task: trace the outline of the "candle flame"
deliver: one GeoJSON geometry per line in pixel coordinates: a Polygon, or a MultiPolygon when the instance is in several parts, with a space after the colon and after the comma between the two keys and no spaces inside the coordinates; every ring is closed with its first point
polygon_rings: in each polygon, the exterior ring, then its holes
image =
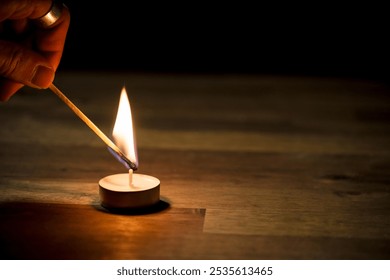
{"type": "Polygon", "coordinates": [[[138,158],[137,154],[136,143],[134,135],[132,116],[130,104],[125,87],[123,87],[121,92],[116,119],[115,122],[112,135],[115,143],[128,159],[138,167],[138,158]]]}

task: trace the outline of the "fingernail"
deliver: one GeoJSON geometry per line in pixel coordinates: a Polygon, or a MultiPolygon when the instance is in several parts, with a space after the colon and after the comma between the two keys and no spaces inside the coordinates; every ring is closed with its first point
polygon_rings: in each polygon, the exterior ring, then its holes
{"type": "Polygon", "coordinates": [[[52,68],[46,66],[40,65],[36,67],[33,76],[31,80],[32,86],[34,86],[38,88],[47,88],[51,84],[54,79],[54,74],[55,74],[52,68]]]}

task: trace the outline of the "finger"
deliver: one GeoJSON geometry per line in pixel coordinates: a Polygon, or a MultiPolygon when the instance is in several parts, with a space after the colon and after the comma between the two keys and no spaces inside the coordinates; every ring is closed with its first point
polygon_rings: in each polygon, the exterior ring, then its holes
{"type": "Polygon", "coordinates": [[[4,41],[0,41],[0,76],[7,78],[16,82],[22,83],[29,86],[37,88],[46,88],[50,85],[54,78],[54,70],[50,63],[43,56],[21,45],[12,42],[4,41]]]}
{"type": "Polygon", "coordinates": [[[37,37],[35,43],[35,50],[41,54],[48,59],[54,70],[56,70],[60,62],[63,53],[66,37],[69,28],[70,20],[70,16],[69,11],[64,5],[61,16],[55,24],[49,28],[41,29],[37,30],[37,37]]]}
{"type": "Polygon", "coordinates": [[[19,35],[23,35],[28,28],[29,24],[29,20],[27,19],[20,19],[18,20],[14,20],[5,22],[4,24],[5,30],[4,29],[4,34],[6,34],[3,38],[15,39],[19,38],[19,35]]]}
{"type": "Polygon", "coordinates": [[[4,102],[5,101],[10,100],[8,99],[12,96],[19,90],[24,86],[22,83],[15,82],[2,77],[0,77],[0,101],[4,102]]]}
{"type": "Polygon", "coordinates": [[[3,21],[9,19],[13,20],[18,19],[35,19],[40,17],[47,13],[51,7],[53,1],[49,0],[33,0],[35,1],[27,0],[20,0],[16,1],[12,0],[1,0],[2,9],[0,11],[0,21],[3,21]]]}

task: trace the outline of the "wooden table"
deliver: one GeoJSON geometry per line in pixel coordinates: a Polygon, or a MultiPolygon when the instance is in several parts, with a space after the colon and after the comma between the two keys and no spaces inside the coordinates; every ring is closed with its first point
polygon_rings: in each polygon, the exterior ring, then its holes
{"type": "Polygon", "coordinates": [[[155,176],[161,180],[161,202],[156,208],[124,214],[107,212],[99,203],[98,180],[104,176],[127,171],[108,152],[104,143],[50,91],[25,89],[6,103],[0,104],[0,158],[0,254],[2,259],[389,259],[390,250],[390,92],[386,84],[374,81],[319,77],[250,75],[195,75],[70,72],[57,72],[56,84],[101,130],[110,135],[122,86],[126,86],[132,107],[137,138],[140,166],[137,172],[155,176]]]}

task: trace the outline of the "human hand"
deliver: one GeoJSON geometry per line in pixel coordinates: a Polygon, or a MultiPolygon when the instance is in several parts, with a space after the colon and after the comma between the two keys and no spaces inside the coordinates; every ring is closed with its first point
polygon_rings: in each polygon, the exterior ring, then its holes
{"type": "Polygon", "coordinates": [[[0,0],[0,101],[6,101],[20,89],[25,85],[36,88],[47,88],[52,82],[62,56],[63,51],[70,20],[69,10],[63,5],[61,14],[58,20],[53,24],[48,27],[43,27],[38,24],[38,19],[47,13],[51,8],[53,3],[52,0],[0,0]]]}

